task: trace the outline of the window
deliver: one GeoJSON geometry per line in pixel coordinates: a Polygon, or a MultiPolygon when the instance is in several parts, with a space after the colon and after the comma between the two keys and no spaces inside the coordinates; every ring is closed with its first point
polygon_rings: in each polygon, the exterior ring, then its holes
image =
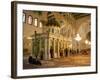
{"type": "Polygon", "coordinates": [[[27,21],[26,20],[26,16],[24,12],[23,14],[23,22],[27,21]]]}
{"type": "Polygon", "coordinates": [[[38,26],[38,19],[36,17],[34,20],[34,26],[38,26]]]}
{"type": "Polygon", "coordinates": [[[40,29],[42,26],[42,22],[40,22],[39,25],[40,29]]]}
{"type": "Polygon", "coordinates": [[[54,33],[54,29],[52,27],[52,33],[54,33]]]}
{"type": "Polygon", "coordinates": [[[33,20],[32,16],[30,15],[28,18],[28,24],[32,24],[33,20]]]}

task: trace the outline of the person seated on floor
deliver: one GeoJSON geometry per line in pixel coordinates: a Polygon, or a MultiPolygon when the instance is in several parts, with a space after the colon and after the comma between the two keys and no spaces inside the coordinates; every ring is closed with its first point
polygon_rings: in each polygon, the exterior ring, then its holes
{"type": "Polygon", "coordinates": [[[33,56],[29,56],[28,61],[30,64],[41,65],[42,65],[40,61],[40,60],[33,58],[31,57],[33,56]]]}

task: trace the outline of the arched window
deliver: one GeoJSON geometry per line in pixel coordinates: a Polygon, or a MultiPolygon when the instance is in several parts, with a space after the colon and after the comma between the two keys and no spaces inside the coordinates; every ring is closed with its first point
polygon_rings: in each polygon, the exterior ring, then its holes
{"type": "Polygon", "coordinates": [[[23,22],[26,22],[26,16],[24,12],[23,15],[23,22]]]}
{"type": "Polygon", "coordinates": [[[39,21],[39,27],[41,28],[43,26],[41,21],[40,23],[39,21]]]}
{"type": "Polygon", "coordinates": [[[28,17],[28,24],[32,24],[33,22],[33,18],[30,14],[28,17]]]}
{"type": "Polygon", "coordinates": [[[34,26],[38,26],[38,19],[36,18],[34,18],[34,26]]]}

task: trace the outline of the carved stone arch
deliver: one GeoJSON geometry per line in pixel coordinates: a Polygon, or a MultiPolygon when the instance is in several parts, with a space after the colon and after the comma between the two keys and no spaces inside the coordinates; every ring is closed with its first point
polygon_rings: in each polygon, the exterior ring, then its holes
{"type": "Polygon", "coordinates": [[[88,20],[84,22],[80,25],[78,31],[76,32],[80,34],[80,37],[81,35],[84,39],[89,31],[90,33],[91,27],[90,29],[90,24],[89,20],[88,20]]]}
{"type": "Polygon", "coordinates": [[[86,35],[87,40],[91,41],[91,31],[89,31],[86,35]]]}

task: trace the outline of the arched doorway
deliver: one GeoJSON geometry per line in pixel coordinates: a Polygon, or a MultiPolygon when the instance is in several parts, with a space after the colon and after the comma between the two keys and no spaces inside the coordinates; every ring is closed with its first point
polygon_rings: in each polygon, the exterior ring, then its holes
{"type": "Polygon", "coordinates": [[[90,31],[86,34],[86,38],[90,41],[91,41],[91,32],[90,31]]]}
{"type": "Polygon", "coordinates": [[[50,48],[50,52],[51,58],[54,58],[54,50],[52,46],[50,48]]]}
{"type": "Polygon", "coordinates": [[[64,50],[60,49],[60,57],[63,57],[63,51],[64,50]]]}
{"type": "Polygon", "coordinates": [[[43,53],[44,55],[44,51],[41,51],[40,55],[40,59],[43,60],[44,56],[43,53]]]}

